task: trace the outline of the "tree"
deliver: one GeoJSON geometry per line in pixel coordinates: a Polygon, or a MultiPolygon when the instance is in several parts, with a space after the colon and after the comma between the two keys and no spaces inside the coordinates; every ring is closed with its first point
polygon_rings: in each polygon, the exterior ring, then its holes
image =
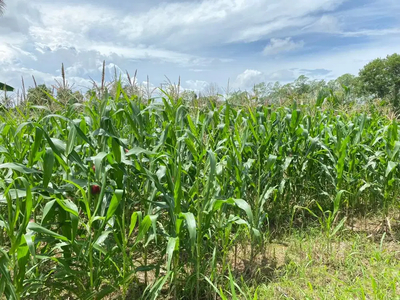
{"type": "Polygon", "coordinates": [[[366,65],[359,71],[359,76],[364,93],[370,93],[375,94],[378,98],[383,98],[388,95],[390,90],[388,84],[388,80],[387,73],[385,69],[385,59],[377,58],[366,65]]]}
{"type": "Polygon", "coordinates": [[[304,75],[300,75],[295,81],[293,84],[294,90],[294,92],[298,95],[303,95],[309,93],[311,89],[310,90],[309,78],[304,75]]]}
{"type": "Polygon", "coordinates": [[[254,94],[259,98],[266,97],[268,93],[268,88],[265,82],[261,82],[261,83],[256,84],[253,89],[254,94]]]}
{"type": "Polygon", "coordinates": [[[387,98],[392,101],[392,102],[395,107],[399,107],[400,79],[400,55],[396,54],[389,55],[384,59],[379,58],[372,61],[366,65],[360,70],[359,75],[360,85],[364,93],[371,93],[380,98],[387,98]]]}
{"type": "Polygon", "coordinates": [[[393,101],[394,106],[397,107],[399,106],[400,88],[400,55],[398,54],[394,54],[392,55],[387,57],[386,62],[386,69],[390,80],[391,88],[391,94],[393,101]]]}
{"type": "Polygon", "coordinates": [[[356,83],[357,79],[357,77],[351,74],[347,73],[343,75],[342,75],[335,80],[335,81],[339,87],[340,88],[342,88],[343,85],[350,88],[354,87],[356,83]]]}

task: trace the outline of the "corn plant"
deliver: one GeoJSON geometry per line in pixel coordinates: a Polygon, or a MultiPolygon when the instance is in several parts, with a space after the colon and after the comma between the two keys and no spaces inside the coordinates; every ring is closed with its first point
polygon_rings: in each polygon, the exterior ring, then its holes
{"type": "Polygon", "coordinates": [[[252,261],[262,249],[272,232],[318,220],[329,238],[338,233],[349,214],[379,207],[388,212],[398,199],[399,159],[400,146],[397,122],[375,113],[344,113],[331,108],[323,108],[319,100],[318,106],[292,104],[288,106],[244,106],[210,101],[203,106],[194,106],[163,91],[161,99],[144,100],[134,95],[129,96],[117,81],[112,95],[106,91],[84,103],[78,103],[52,113],[43,107],[29,106],[1,112],[0,120],[0,290],[9,299],[54,297],[63,295],[81,299],[100,299],[110,294],[125,298],[154,299],[164,297],[202,299],[212,297],[257,299],[257,295],[245,295],[231,272],[239,246],[250,247],[248,258],[252,261]]]}

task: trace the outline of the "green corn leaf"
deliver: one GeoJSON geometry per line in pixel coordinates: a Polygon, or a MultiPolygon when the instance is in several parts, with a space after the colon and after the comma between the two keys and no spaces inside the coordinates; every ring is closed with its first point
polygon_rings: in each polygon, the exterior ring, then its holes
{"type": "Polygon", "coordinates": [[[129,229],[129,233],[128,237],[130,237],[136,225],[138,217],[139,219],[139,224],[140,222],[142,217],[142,213],[140,212],[133,212],[131,216],[130,226],[129,229]]]}
{"type": "Polygon", "coordinates": [[[210,165],[210,169],[209,174],[207,185],[206,199],[208,200],[210,196],[211,189],[214,182],[214,180],[216,173],[216,161],[215,154],[211,151],[207,151],[210,165]]]}
{"type": "Polygon", "coordinates": [[[181,163],[179,163],[178,166],[178,174],[176,175],[174,187],[174,202],[175,200],[174,206],[174,210],[175,214],[179,214],[181,211],[181,202],[182,196],[181,177],[181,163]]]}
{"type": "Polygon", "coordinates": [[[14,88],[4,83],[0,82],[0,90],[4,91],[2,92],[6,91],[10,91],[10,92],[14,91],[14,88]]]}
{"type": "Polygon", "coordinates": [[[50,144],[50,145],[56,153],[65,153],[67,149],[66,143],[61,140],[56,138],[50,138],[52,144],[50,144]],[[53,148],[52,146],[53,143],[53,148]]]}
{"type": "Polygon", "coordinates": [[[40,171],[28,168],[25,166],[21,164],[17,163],[3,163],[5,164],[0,164],[0,169],[5,169],[5,168],[13,170],[19,172],[23,174],[35,174],[40,173],[40,171]]]}
{"type": "Polygon", "coordinates": [[[51,179],[53,172],[53,168],[55,160],[54,155],[54,154],[51,148],[47,148],[45,153],[44,160],[43,182],[43,187],[46,188],[47,188],[51,179]]]}
{"type": "Polygon", "coordinates": [[[359,193],[361,193],[368,188],[372,186],[371,185],[370,183],[366,183],[362,186],[361,186],[358,192],[359,193]]]}
{"type": "Polygon", "coordinates": [[[39,127],[35,127],[35,138],[33,146],[31,151],[30,152],[29,162],[29,166],[32,167],[36,156],[37,151],[38,151],[41,144],[43,140],[43,132],[39,127]]]}
{"type": "Polygon", "coordinates": [[[350,140],[350,136],[347,136],[345,140],[342,143],[340,147],[339,156],[338,162],[336,166],[338,182],[339,185],[342,180],[344,170],[345,162],[345,161],[347,150],[347,145],[350,140]]]}
{"type": "Polygon", "coordinates": [[[69,240],[64,236],[56,233],[35,223],[36,222],[30,222],[28,225],[27,229],[33,231],[37,233],[41,233],[42,234],[51,236],[59,240],[66,241],[64,242],[69,242],[69,240]]]}
{"type": "Polygon", "coordinates": [[[332,237],[343,227],[345,222],[346,222],[347,218],[348,217],[344,217],[338,224],[334,229],[330,235],[330,237],[332,237]]]}
{"type": "Polygon", "coordinates": [[[125,155],[129,157],[130,156],[135,155],[137,156],[141,154],[152,155],[156,154],[155,153],[151,151],[147,150],[144,149],[139,147],[134,147],[136,148],[133,148],[129,150],[128,151],[125,155]]]}
{"type": "Polygon", "coordinates": [[[99,179],[100,179],[101,171],[101,165],[103,160],[108,154],[104,152],[101,152],[96,155],[97,156],[92,157],[93,162],[94,160],[95,170],[96,178],[99,179]]]}
{"type": "Polygon", "coordinates": [[[149,215],[146,215],[142,221],[139,225],[139,227],[138,234],[136,239],[135,244],[139,243],[144,237],[147,232],[151,226],[152,225],[152,221],[149,215]]]}
{"type": "Polygon", "coordinates": [[[170,237],[168,238],[167,251],[166,249],[167,257],[167,271],[170,271],[171,265],[172,260],[174,251],[175,251],[175,247],[177,243],[178,239],[177,237],[170,237]]]}
{"type": "MultiPolygon", "coordinates": [[[[283,171],[286,171],[291,163],[293,159],[294,158],[289,156],[285,158],[285,161],[283,167],[283,171]]],[[[269,169],[267,166],[267,170],[269,169]]],[[[276,161],[276,158],[275,159],[276,161]]]]}
{"type": "Polygon", "coordinates": [[[0,145],[0,153],[3,153],[8,154],[8,150],[4,147],[0,145]]]}
{"type": "Polygon", "coordinates": [[[268,171],[270,171],[272,167],[275,163],[277,159],[277,156],[273,155],[269,155],[267,162],[266,169],[268,171]]]}
{"type": "MultiPolygon", "coordinates": [[[[80,186],[78,182],[76,182],[68,180],[64,180],[64,181],[73,185],[77,188],[78,188],[81,193],[82,198],[81,200],[84,204],[85,205],[86,213],[89,219],[89,221],[92,217],[90,216],[92,215],[91,212],[88,200],[86,195],[86,191],[80,186]]],[[[94,221],[93,219],[92,221],[94,221]]]]}
{"type": "Polygon", "coordinates": [[[21,241],[21,242],[18,247],[17,251],[18,271],[16,275],[17,288],[17,292],[21,293],[23,288],[24,279],[26,275],[26,266],[29,259],[29,248],[27,244],[24,236],[22,236],[21,241]]]}
{"type": "Polygon", "coordinates": [[[188,148],[192,154],[193,156],[193,158],[196,162],[198,159],[198,155],[199,157],[198,150],[197,152],[196,147],[192,140],[192,139],[187,138],[184,140],[188,148]]]}
{"type": "Polygon", "coordinates": [[[241,199],[234,199],[235,204],[245,212],[248,218],[250,224],[253,224],[253,214],[250,206],[245,200],[241,199]]]}
{"type": "Polygon", "coordinates": [[[191,131],[193,135],[194,133],[194,136],[197,136],[197,131],[196,127],[193,122],[191,118],[190,114],[187,114],[187,119],[189,126],[189,127],[191,131]]]}
{"type": "Polygon", "coordinates": [[[390,158],[391,160],[395,160],[395,158],[400,149],[400,141],[396,141],[394,145],[394,147],[390,158]]]}
{"type": "Polygon", "coordinates": [[[121,148],[118,142],[115,138],[112,138],[112,148],[114,156],[115,159],[117,163],[120,163],[121,161],[121,148]]]}
{"type": "Polygon", "coordinates": [[[73,124],[72,126],[71,124],[68,136],[68,138],[66,146],[66,156],[68,156],[74,149],[75,144],[76,140],[77,133],[76,128],[73,124]]]}
{"type": "MultiPolygon", "coordinates": [[[[94,148],[91,142],[79,126],[77,126],[73,121],[72,124],[75,128],[76,132],[79,136],[81,138],[88,144],[90,145],[93,150],[94,148]]],[[[86,122],[81,122],[85,125],[86,125],[86,122]]]]}
{"type": "Polygon", "coordinates": [[[396,168],[398,164],[397,162],[389,161],[386,169],[385,175],[386,179],[390,173],[396,168]]]}
{"type": "Polygon", "coordinates": [[[78,216],[79,214],[78,208],[71,200],[67,199],[64,200],[60,199],[57,198],[56,200],[59,205],[67,212],[71,213],[73,215],[78,216]]]}
{"type": "Polygon", "coordinates": [[[114,194],[111,200],[109,207],[107,211],[106,218],[106,222],[113,216],[117,209],[122,199],[123,193],[125,191],[118,189],[116,189],[114,194]]]}
{"type": "Polygon", "coordinates": [[[185,218],[188,229],[192,247],[196,246],[195,245],[196,239],[196,221],[194,216],[193,213],[187,212],[189,213],[182,213],[182,214],[184,217],[185,218]]]}
{"type": "Polygon", "coordinates": [[[341,200],[342,196],[342,195],[345,191],[344,190],[340,190],[337,194],[334,201],[334,208],[333,215],[335,216],[336,214],[339,210],[341,200]]]}
{"type": "Polygon", "coordinates": [[[56,202],[56,200],[52,200],[48,202],[47,202],[43,209],[41,224],[42,225],[46,224],[47,221],[52,218],[55,214],[54,209],[54,205],[56,202]]]}
{"type": "Polygon", "coordinates": [[[69,155],[68,154],[68,159],[72,162],[74,162],[80,167],[82,171],[86,172],[87,168],[86,167],[83,163],[80,157],[76,151],[74,150],[73,149],[69,155]]]}
{"type": "MultiPolygon", "coordinates": [[[[113,232],[109,230],[108,231],[104,231],[97,239],[95,242],[95,244],[99,246],[103,245],[105,241],[109,235],[109,234],[113,232]]],[[[107,254],[107,251],[106,252],[107,254]]]]}

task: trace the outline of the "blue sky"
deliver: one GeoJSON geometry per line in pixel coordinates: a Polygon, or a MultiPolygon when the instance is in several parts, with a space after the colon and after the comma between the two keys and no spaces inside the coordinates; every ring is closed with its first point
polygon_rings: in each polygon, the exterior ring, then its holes
{"type": "Polygon", "coordinates": [[[114,67],[123,72],[127,70],[132,74],[138,69],[138,81],[143,82],[149,76],[150,82],[156,86],[165,81],[165,75],[174,83],[180,77],[183,88],[198,90],[206,89],[210,83],[225,87],[229,79],[231,88],[246,89],[261,81],[290,81],[303,74],[313,79],[331,79],[346,73],[357,74],[359,69],[372,59],[400,51],[400,0],[283,0],[279,1],[263,0],[196,0],[190,1],[150,0],[120,1],[98,0],[5,0],[7,6],[5,13],[0,19],[0,80],[19,87],[23,75],[27,85],[32,85],[31,74],[40,83],[54,84],[54,79],[59,78],[61,62],[65,64],[68,81],[81,90],[90,85],[90,79],[100,80],[102,60],[106,60],[109,79],[114,72],[114,67]]]}

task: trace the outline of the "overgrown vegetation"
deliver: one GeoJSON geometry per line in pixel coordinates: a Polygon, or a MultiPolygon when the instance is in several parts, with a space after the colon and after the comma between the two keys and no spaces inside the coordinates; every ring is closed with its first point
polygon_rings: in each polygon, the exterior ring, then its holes
{"type": "MultiPolygon", "coordinates": [[[[376,227],[379,223],[375,216],[368,216],[368,220],[363,220],[356,226],[349,226],[347,231],[327,243],[318,230],[301,231],[281,238],[279,243],[270,243],[266,248],[267,263],[262,263],[262,273],[258,276],[263,276],[261,285],[257,285],[258,299],[376,299],[397,299],[400,294],[400,274],[399,270],[400,264],[400,245],[389,236],[375,231],[376,227]]],[[[243,293],[250,296],[254,294],[255,288],[246,283],[242,289],[243,293]]]]}
{"type": "MultiPolygon", "coordinates": [[[[160,99],[141,97],[131,85],[124,89],[118,80],[106,89],[103,79],[101,86],[93,89],[87,101],[61,101],[44,88],[31,90],[31,98],[44,99],[51,105],[26,101],[20,106],[2,110],[0,117],[0,289],[7,299],[57,299],[61,298],[94,299],[109,297],[133,299],[171,298],[176,299],[257,299],[258,295],[277,296],[273,286],[255,290],[260,269],[257,265],[258,258],[267,252],[270,242],[284,234],[317,224],[322,228],[321,244],[326,245],[325,251],[334,253],[339,238],[354,218],[378,211],[383,213],[379,230],[396,241],[396,221],[390,213],[398,204],[400,170],[399,165],[399,125],[391,107],[379,100],[363,102],[348,97],[348,86],[342,85],[343,94],[321,89],[315,96],[270,103],[258,94],[239,104],[231,96],[221,103],[216,97],[182,98],[178,87],[171,85],[160,99]],[[244,270],[238,275],[240,261],[249,261],[244,270]]],[[[278,291],[296,297],[303,296],[282,286],[278,291]]],[[[360,293],[353,291],[357,297],[372,295],[367,288],[360,293]]],[[[311,285],[305,296],[318,297],[311,285]]],[[[303,83],[298,86],[305,93],[312,93],[303,83]]],[[[65,81],[59,85],[65,91],[67,86],[65,81]]]]}

